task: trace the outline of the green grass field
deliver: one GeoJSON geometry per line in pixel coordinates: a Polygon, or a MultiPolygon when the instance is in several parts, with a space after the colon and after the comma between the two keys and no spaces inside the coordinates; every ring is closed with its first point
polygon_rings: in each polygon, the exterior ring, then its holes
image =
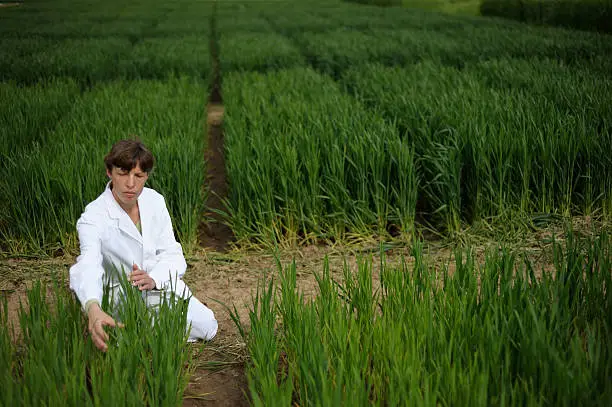
{"type": "Polygon", "coordinates": [[[29,256],[75,249],[75,222],[86,205],[104,190],[105,180],[102,158],[114,141],[136,135],[150,146],[164,170],[152,175],[151,186],[167,195],[178,236],[188,251],[197,245],[197,228],[202,216],[204,201],[205,106],[210,82],[210,22],[212,3],[187,2],[151,7],[148,2],[124,4],[118,2],[102,7],[97,2],[64,3],[32,2],[19,7],[0,10],[6,20],[0,53],[0,90],[3,100],[12,100],[0,107],[0,130],[3,137],[0,167],[5,175],[0,181],[1,205],[0,226],[1,248],[3,252],[29,256]]]}
{"type": "Polygon", "coordinates": [[[476,16],[480,14],[480,8],[481,0],[402,0],[402,5],[406,7],[414,8],[437,11],[451,14],[468,15],[476,16]]]}
{"type": "MultiPolygon", "coordinates": [[[[87,203],[103,192],[106,182],[102,158],[114,141],[137,134],[158,158],[148,185],[165,194],[177,236],[190,260],[201,259],[199,229],[207,220],[209,187],[206,170],[207,110],[211,89],[220,89],[224,106],[223,133],[228,192],[222,217],[233,232],[235,251],[256,246],[264,256],[281,248],[324,244],[336,248],[381,246],[380,265],[365,257],[335,273],[329,266],[302,270],[280,264],[254,288],[248,323],[232,314],[246,347],[247,392],[253,405],[608,405],[612,401],[610,331],[610,223],[612,212],[612,43],[608,35],[478,16],[473,1],[404,2],[402,7],[380,7],[352,2],[288,0],[271,2],[221,1],[36,1],[0,8],[0,206],[0,252],[4,260],[76,255],[78,246],[75,223],[87,203]],[[549,225],[588,224],[561,237],[548,259],[532,260],[533,245],[551,245],[549,225]],[[454,246],[453,262],[427,264],[423,236],[436,236],[438,247],[454,246]],[[298,272],[316,277],[316,295],[308,298],[296,284],[298,272]],[[385,250],[406,249],[399,265],[385,262],[385,250]],[[464,245],[465,241],[489,241],[485,255],[464,245]]],[[[189,371],[177,308],[158,321],[176,335],[140,343],[137,321],[105,358],[95,353],[83,338],[84,321],[72,296],[60,287],[48,298],[35,283],[17,320],[10,320],[7,302],[0,309],[0,405],[49,405],[68,400],[69,405],[181,405],[189,371]],[[138,352],[126,351],[128,339],[138,342],[138,352]],[[14,342],[10,323],[20,332],[21,341],[14,342]]],[[[134,303],[127,318],[148,315],[134,303]]]]}

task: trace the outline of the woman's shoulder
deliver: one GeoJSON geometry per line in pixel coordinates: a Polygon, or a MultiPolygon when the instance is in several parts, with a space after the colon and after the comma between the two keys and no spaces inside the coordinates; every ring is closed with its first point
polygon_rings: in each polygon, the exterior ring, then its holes
{"type": "Polygon", "coordinates": [[[103,195],[100,195],[99,197],[87,204],[85,208],[78,221],[78,223],[99,223],[101,219],[105,218],[108,214],[107,207],[103,195]]]}

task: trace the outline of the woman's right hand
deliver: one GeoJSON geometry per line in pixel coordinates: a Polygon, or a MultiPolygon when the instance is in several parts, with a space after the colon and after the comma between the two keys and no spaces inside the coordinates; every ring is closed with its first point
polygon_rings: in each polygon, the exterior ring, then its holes
{"type": "Polygon", "coordinates": [[[115,327],[118,326],[122,328],[124,324],[117,324],[112,317],[111,317],[102,310],[99,304],[95,303],[89,307],[88,314],[88,328],[94,344],[100,351],[106,352],[108,347],[106,343],[109,338],[104,329],[105,326],[115,327]]]}

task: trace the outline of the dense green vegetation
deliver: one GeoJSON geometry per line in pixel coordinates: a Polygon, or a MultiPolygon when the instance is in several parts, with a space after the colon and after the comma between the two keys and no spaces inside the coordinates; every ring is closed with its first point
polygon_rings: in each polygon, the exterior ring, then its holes
{"type": "Polygon", "coordinates": [[[393,126],[371,113],[340,89],[332,80],[309,69],[299,68],[265,75],[249,73],[226,75],[224,83],[226,110],[226,146],[228,153],[227,169],[231,191],[229,198],[231,226],[239,240],[255,236],[260,242],[322,238],[344,240],[351,235],[366,235],[374,231],[385,235],[388,224],[396,225],[397,229],[410,233],[413,224],[416,193],[412,146],[403,142],[393,126]],[[304,231],[313,236],[297,236],[304,231]]]}
{"type": "Polygon", "coordinates": [[[158,171],[152,173],[149,185],[165,195],[179,236],[187,248],[197,242],[197,229],[203,210],[202,186],[204,182],[204,120],[203,115],[207,86],[197,79],[181,78],[163,82],[143,80],[124,82],[114,82],[95,86],[89,91],[79,95],[74,81],[56,81],[27,88],[27,92],[15,84],[1,84],[2,94],[21,101],[18,105],[2,105],[0,109],[1,127],[10,130],[5,134],[11,146],[19,146],[22,130],[28,130],[32,134],[39,134],[30,145],[10,148],[0,166],[4,175],[0,180],[1,207],[0,220],[0,233],[4,250],[15,253],[34,255],[74,246],[75,223],[85,206],[103,191],[107,182],[102,159],[114,141],[137,134],[151,149],[157,158],[158,171]],[[55,123],[47,121],[47,118],[58,118],[55,123]]]}
{"type": "Polygon", "coordinates": [[[197,228],[203,214],[204,194],[205,106],[210,74],[210,21],[212,6],[210,2],[151,3],[147,1],[125,4],[121,2],[67,2],[52,3],[41,1],[1,10],[0,71],[0,95],[5,102],[0,107],[0,168],[3,175],[0,180],[0,250],[13,254],[37,255],[75,248],[75,223],[84,206],[102,192],[106,182],[102,159],[114,141],[136,135],[148,145],[156,156],[159,168],[150,179],[150,185],[166,195],[178,236],[187,251],[197,244],[197,228]]]}
{"type": "MultiPolygon", "coordinates": [[[[251,360],[247,373],[254,405],[609,405],[612,399],[608,383],[612,374],[611,321],[611,241],[604,232],[587,241],[569,232],[564,245],[555,245],[552,267],[541,270],[510,249],[490,250],[483,261],[461,248],[441,271],[425,263],[416,225],[455,239],[473,225],[484,225],[495,236],[557,218],[584,215],[606,221],[612,216],[612,43],[607,35],[473,16],[442,15],[430,9],[457,12],[470,1],[430,3],[429,10],[334,1],[287,0],[278,2],[210,1],[32,1],[0,10],[0,101],[0,250],[3,255],[42,256],[76,249],[75,222],[87,203],[100,194],[106,184],[102,159],[114,141],[136,134],[151,148],[158,162],[148,184],[165,195],[179,239],[188,252],[198,245],[197,231],[205,210],[205,109],[211,85],[222,88],[226,161],[229,186],[226,219],[240,243],[309,243],[358,241],[373,237],[412,245],[412,256],[398,267],[382,261],[378,275],[369,259],[363,259],[355,270],[345,267],[341,283],[327,266],[318,276],[319,296],[308,302],[297,289],[295,265],[279,269],[279,283],[262,286],[255,299],[250,332],[244,332],[251,360]]],[[[98,354],[84,338],[84,318],[74,298],[59,287],[47,298],[45,287],[35,284],[19,317],[16,339],[10,329],[6,302],[0,308],[0,405],[180,405],[187,378],[183,307],[163,307],[156,318],[134,294],[120,314],[127,328],[114,331],[109,354],[98,354]]],[[[520,9],[517,19],[585,28],[567,21],[597,26],[587,8],[536,14],[543,2],[510,2],[520,9]]]]}
{"type": "Polygon", "coordinates": [[[572,69],[549,59],[521,60],[504,58],[475,64],[460,70],[423,62],[408,68],[389,68],[373,65],[349,71],[343,79],[345,86],[360,100],[393,119],[407,142],[414,146],[421,210],[433,214],[432,222],[451,231],[460,231],[463,222],[471,223],[493,217],[508,221],[513,215],[548,214],[553,213],[570,214],[576,211],[591,214],[602,209],[608,214],[612,208],[610,171],[612,162],[603,152],[612,150],[611,126],[605,118],[612,117],[608,96],[612,90],[612,81],[602,81],[590,72],[572,69]]]}
{"type": "MultiPolygon", "coordinates": [[[[612,162],[606,153],[612,146],[609,102],[612,44],[602,35],[532,27],[491,20],[376,7],[323,7],[313,10],[293,4],[285,6],[250,5],[240,10],[239,24],[233,28],[227,18],[219,29],[221,58],[225,83],[230,189],[230,221],[238,237],[278,238],[313,237],[335,239],[367,232],[357,226],[369,217],[357,212],[330,210],[329,204],[352,180],[336,181],[322,165],[314,176],[304,159],[321,144],[334,146],[342,141],[342,132],[360,133],[367,152],[378,144],[370,142],[367,131],[355,130],[364,121],[360,105],[389,124],[406,151],[415,152],[410,176],[416,180],[416,198],[404,196],[415,208],[401,213],[417,213],[421,222],[451,235],[478,221],[503,228],[509,224],[530,223],[534,217],[593,213],[609,217],[611,206],[612,162]],[[345,111],[337,109],[335,85],[329,80],[325,86],[316,86],[317,80],[297,80],[300,63],[330,77],[360,103],[345,111]],[[244,51],[223,38],[247,37],[252,45],[270,38],[270,28],[289,40],[274,47],[260,47],[261,54],[244,51]],[[278,167],[283,160],[273,160],[258,152],[263,149],[273,157],[285,157],[275,142],[281,137],[298,158],[292,174],[278,167]],[[298,207],[315,198],[323,211],[295,210],[284,193],[271,194],[291,179],[301,188],[292,188],[298,207]],[[280,73],[256,78],[263,84],[249,87],[230,71],[255,71],[280,69],[280,73]],[[341,212],[349,233],[329,223],[329,219],[341,212]],[[301,186],[314,178],[320,179],[316,197],[301,186]],[[309,129],[324,116],[329,117],[330,127],[314,132],[309,129]],[[314,146],[308,147],[293,134],[303,134],[314,146]],[[257,17],[251,25],[242,17],[250,12],[257,17]],[[265,54],[268,67],[257,59],[265,54]],[[300,97],[281,98],[297,91],[300,97]],[[299,107],[304,99],[309,101],[309,107],[299,107]],[[250,146],[239,148],[236,139],[250,146]],[[295,57],[282,59],[289,51],[295,57]]],[[[398,225],[405,236],[411,234],[412,227],[391,214],[392,210],[377,211],[372,204],[368,210],[379,215],[366,223],[374,234],[396,234],[398,225]]],[[[393,196],[396,188],[392,169],[388,178],[375,183],[382,196],[393,196]]],[[[333,160],[353,164],[350,150],[333,160]]],[[[350,192],[344,196],[360,205],[366,200],[350,192]]],[[[219,5],[219,14],[228,15],[235,5],[219,5]]],[[[384,160],[395,162],[392,150],[387,149],[384,160]]],[[[390,199],[389,209],[397,205],[390,199]]]]}
{"type": "Polygon", "coordinates": [[[481,15],[503,17],[531,23],[554,25],[563,27],[612,33],[612,3],[608,0],[482,0],[480,7],[481,15]]]}
{"type": "Polygon", "coordinates": [[[529,222],[533,213],[610,215],[612,174],[609,154],[612,116],[607,99],[610,88],[612,43],[603,35],[538,27],[477,17],[460,17],[410,9],[323,2],[314,7],[295,0],[278,3],[200,2],[186,0],[171,4],[111,3],[98,13],[94,1],[75,4],[36,2],[23,7],[3,10],[0,87],[3,97],[18,101],[0,108],[2,134],[9,142],[1,146],[2,166],[18,183],[5,178],[0,187],[3,194],[0,233],[3,237],[2,250],[13,253],[48,252],[74,243],[73,225],[79,212],[103,185],[103,176],[96,176],[95,154],[101,155],[112,141],[134,133],[153,145],[165,170],[157,172],[151,183],[168,195],[180,240],[191,248],[198,242],[196,230],[204,203],[202,191],[204,105],[211,76],[210,43],[217,48],[228,114],[226,126],[229,181],[228,220],[241,240],[320,238],[338,241],[350,236],[411,236],[414,218],[439,231],[453,233],[479,221],[505,226],[509,219],[529,222]],[[342,146],[346,142],[336,136],[350,131],[351,146],[363,146],[364,152],[338,150],[333,161],[365,172],[359,181],[329,175],[325,155],[308,164],[302,159],[328,145],[342,146]],[[87,174],[83,181],[70,181],[44,157],[61,157],[70,174],[87,174]],[[311,182],[308,190],[277,193],[279,182],[311,182]],[[105,87],[115,93],[99,111],[91,108],[105,87]],[[264,86],[250,95],[251,72],[261,72],[264,86]],[[294,175],[278,174],[280,162],[295,158],[294,175]],[[397,161],[411,163],[404,180],[395,178],[397,161]],[[256,152],[263,149],[282,159],[262,163],[256,152]],[[338,196],[344,196],[341,211],[331,210],[338,196]],[[268,142],[284,138],[285,149],[268,142]],[[71,203],[66,207],[52,207],[56,200],[71,203]],[[300,77],[308,66],[314,70],[309,77],[300,77]],[[73,158],[81,148],[86,156],[73,158]],[[372,163],[374,156],[388,164],[372,163]],[[274,189],[273,197],[261,190],[274,189]],[[249,150],[239,146],[253,142],[249,150]],[[176,179],[190,179],[182,185],[176,179]]]}
{"type": "Polygon", "coordinates": [[[187,363],[191,353],[187,345],[187,302],[170,295],[162,298],[156,309],[146,307],[142,293],[134,288],[123,278],[122,285],[124,294],[121,299],[113,299],[105,292],[103,307],[124,324],[123,328],[109,328],[109,349],[105,355],[96,349],[87,334],[87,324],[80,305],[73,295],[57,282],[51,288],[38,280],[27,293],[27,300],[20,304],[18,326],[12,326],[9,321],[6,296],[0,304],[0,383],[2,387],[0,394],[0,406],[15,406],[65,405],[70,406],[181,406],[190,372],[187,363]],[[19,339],[19,346],[13,346],[14,337],[19,339]]]}
{"type": "Polygon", "coordinates": [[[391,406],[407,405],[424,406],[453,405],[495,406],[554,405],[608,405],[612,400],[609,380],[612,369],[611,322],[612,298],[607,288],[612,283],[611,242],[607,234],[581,241],[569,232],[566,243],[554,246],[554,270],[537,270],[529,261],[503,248],[489,251],[483,262],[478,262],[471,251],[456,250],[453,261],[439,270],[424,261],[421,245],[415,244],[410,257],[398,266],[387,265],[384,257],[376,274],[370,257],[361,259],[355,269],[345,266],[341,274],[326,265],[317,274],[319,296],[308,301],[296,285],[296,264],[279,267],[278,281],[260,284],[250,315],[250,333],[244,333],[252,360],[247,371],[254,406],[320,405],[391,406]]]}

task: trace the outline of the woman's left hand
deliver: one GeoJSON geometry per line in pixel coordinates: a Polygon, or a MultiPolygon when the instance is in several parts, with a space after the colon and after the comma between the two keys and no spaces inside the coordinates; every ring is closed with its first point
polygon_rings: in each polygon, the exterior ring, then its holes
{"type": "Polygon", "coordinates": [[[154,289],[156,284],[154,280],[149,276],[149,274],[142,270],[134,263],[132,273],[130,274],[129,279],[133,286],[138,287],[140,291],[146,290],[150,290],[154,289]]]}

